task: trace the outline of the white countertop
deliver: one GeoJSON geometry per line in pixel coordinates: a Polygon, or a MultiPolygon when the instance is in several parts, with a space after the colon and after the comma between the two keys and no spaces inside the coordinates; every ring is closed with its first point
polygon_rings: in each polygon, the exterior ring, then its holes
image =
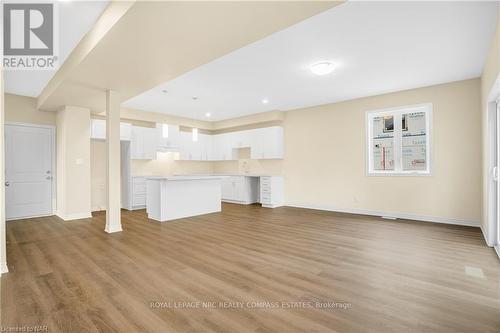
{"type": "MultiPolygon", "coordinates": [[[[277,176],[281,177],[281,175],[264,174],[252,173],[214,173],[212,174],[201,174],[191,175],[194,176],[215,176],[217,177],[222,176],[226,177],[233,176],[237,176],[256,177],[266,177],[277,176]]],[[[178,175],[181,176],[183,175],[178,175]]]]}
{"type": "Polygon", "coordinates": [[[219,175],[178,175],[176,176],[145,176],[144,178],[148,180],[162,180],[173,181],[192,180],[212,180],[225,178],[227,176],[219,175]]]}

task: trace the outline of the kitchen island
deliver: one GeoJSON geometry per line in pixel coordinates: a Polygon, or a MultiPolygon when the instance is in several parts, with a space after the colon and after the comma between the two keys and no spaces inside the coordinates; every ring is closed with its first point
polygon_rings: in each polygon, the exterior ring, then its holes
{"type": "Polygon", "coordinates": [[[162,222],[193,216],[217,212],[221,212],[221,199],[222,187],[221,183],[224,176],[203,176],[178,176],[156,177],[146,177],[146,207],[148,218],[162,222]]]}

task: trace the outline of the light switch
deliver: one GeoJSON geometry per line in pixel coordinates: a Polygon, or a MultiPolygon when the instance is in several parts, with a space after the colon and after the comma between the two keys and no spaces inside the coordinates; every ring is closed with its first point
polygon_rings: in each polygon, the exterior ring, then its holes
{"type": "Polygon", "coordinates": [[[82,165],[83,163],[83,159],[81,158],[77,158],[76,161],[77,166],[78,165],[82,165]]]}

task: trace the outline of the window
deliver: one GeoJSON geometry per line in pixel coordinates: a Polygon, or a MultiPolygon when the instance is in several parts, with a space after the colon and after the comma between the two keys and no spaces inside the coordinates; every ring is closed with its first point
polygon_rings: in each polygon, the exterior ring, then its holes
{"type": "Polygon", "coordinates": [[[404,107],[387,110],[382,110],[367,112],[367,163],[368,175],[422,175],[430,174],[430,143],[432,108],[431,104],[404,107]]]}

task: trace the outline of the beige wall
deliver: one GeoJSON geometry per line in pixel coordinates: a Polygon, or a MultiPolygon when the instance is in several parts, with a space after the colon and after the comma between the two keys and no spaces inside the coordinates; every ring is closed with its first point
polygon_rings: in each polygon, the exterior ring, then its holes
{"type": "Polygon", "coordinates": [[[68,106],[57,113],[57,133],[56,137],[57,151],[56,155],[57,159],[57,215],[66,220],[78,218],[88,217],[91,210],[91,189],[90,185],[91,181],[90,140],[90,109],[68,106]]]}
{"type": "MultiPolygon", "coordinates": [[[[285,134],[285,157],[283,161],[250,161],[249,173],[260,173],[283,174],[285,178],[286,203],[291,205],[308,206],[329,209],[398,213],[443,219],[454,219],[465,222],[479,222],[481,214],[481,135],[480,104],[480,80],[476,79],[399,92],[287,112],[284,122],[285,134]],[[416,177],[368,177],[365,173],[365,111],[424,103],[433,103],[432,176],[416,177]]],[[[214,162],[215,172],[242,172],[241,162],[214,162]]]]}
{"type": "Polygon", "coordinates": [[[106,191],[106,145],[104,141],[96,141],[92,140],[90,146],[90,151],[91,155],[90,159],[91,171],[91,210],[94,211],[105,210],[107,204],[106,191]]]}
{"type": "Polygon", "coordinates": [[[204,174],[213,173],[213,163],[205,161],[177,161],[173,159],[173,156],[169,156],[165,159],[157,160],[132,160],[131,167],[132,175],[165,175],[188,174],[204,174]]]}
{"type": "Polygon", "coordinates": [[[56,125],[56,112],[44,112],[36,110],[36,98],[29,97],[10,94],[5,94],[5,120],[8,122],[16,122],[37,124],[46,125],[56,125]]]}
{"type": "Polygon", "coordinates": [[[491,98],[496,98],[496,96],[489,96],[496,81],[500,79],[500,20],[498,20],[495,34],[490,47],[481,79],[481,103],[482,125],[482,151],[483,155],[482,200],[482,216],[481,223],[488,236],[490,244],[493,240],[488,229],[488,222],[491,213],[489,211],[492,207],[488,207],[489,192],[492,185],[491,178],[491,172],[489,164],[489,159],[491,155],[491,149],[495,148],[488,142],[489,124],[493,118],[491,118],[487,108],[493,108],[489,103],[491,98]]]}
{"type": "Polygon", "coordinates": [[[213,167],[214,173],[224,174],[225,173],[246,173],[259,174],[278,175],[282,175],[283,171],[283,160],[254,160],[250,159],[250,148],[239,148],[238,161],[220,161],[214,162],[213,167]]]}

